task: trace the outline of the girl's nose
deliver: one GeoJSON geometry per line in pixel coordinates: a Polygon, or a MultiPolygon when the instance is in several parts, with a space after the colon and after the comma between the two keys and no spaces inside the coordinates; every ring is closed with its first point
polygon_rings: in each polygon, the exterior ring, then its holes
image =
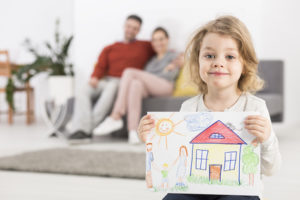
{"type": "Polygon", "coordinates": [[[221,64],[214,64],[214,66],[215,68],[220,67],[224,68],[223,67],[223,65],[221,64]]]}
{"type": "Polygon", "coordinates": [[[214,68],[221,67],[223,68],[224,67],[223,62],[219,59],[215,59],[213,65],[214,68]]]}

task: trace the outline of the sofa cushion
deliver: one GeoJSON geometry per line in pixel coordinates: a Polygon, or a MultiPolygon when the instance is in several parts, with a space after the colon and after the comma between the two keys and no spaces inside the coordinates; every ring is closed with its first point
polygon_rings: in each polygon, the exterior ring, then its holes
{"type": "Polygon", "coordinates": [[[284,108],[283,105],[283,99],[282,95],[274,93],[259,93],[254,96],[256,96],[265,100],[266,102],[267,107],[271,116],[283,113],[284,108]]]}
{"type": "Polygon", "coordinates": [[[148,112],[160,111],[161,112],[175,111],[179,111],[183,102],[188,99],[192,97],[189,96],[185,96],[187,97],[161,97],[147,98],[143,100],[143,104],[142,115],[144,115],[148,112]]]}
{"type": "Polygon", "coordinates": [[[195,96],[198,94],[198,90],[196,86],[192,83],[184,67],[183,69],[181,69],[177,78],[175,82],[175,88],[173,94],[173,96],[179,97],[190,96],[195,96]]]}

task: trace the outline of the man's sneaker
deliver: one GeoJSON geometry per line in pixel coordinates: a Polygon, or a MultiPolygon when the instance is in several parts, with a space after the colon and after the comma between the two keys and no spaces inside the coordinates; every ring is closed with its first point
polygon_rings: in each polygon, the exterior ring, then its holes
{"type": "Polygon", "coordinates": [[[128,143],[131,144],[139,144],[141,142],[138,136],[138,135],[137,131],[133,130],[132,130],[130,131],[129,132],[128,139],[128,143]]]}
{"type": "Polygon", "coordinates": [[[102,135],[107,135],[122,128],[123,127],[123,123],[122,119],[116,120],[110,117],[107,117],[106,119],[93,130],[93,135],[99,136],[102,135]]]}
{"type": "Polygon", "coordinates": [[[91,135],[84,132],[84,131],[78,130],[80,131],[77,131],[72,134],[68,137],[68,139],[71,144],[82,143],[86,143],[91,141],[91,135]]]}

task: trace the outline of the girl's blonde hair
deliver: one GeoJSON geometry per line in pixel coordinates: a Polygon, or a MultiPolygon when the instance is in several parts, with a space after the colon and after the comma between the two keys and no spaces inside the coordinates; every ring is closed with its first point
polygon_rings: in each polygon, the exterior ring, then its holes
{"type": "Polygon", "coordinates": [[[243,63],[243,71],[241,76],[238,82],[238,88],[243,92],[249,92],[254,93],[262,88],[264,84],[264,82],[257,74],[258,61],[256,55],[249,32],[245,25],[241,21],[235,17],[231,16],[222,16],[208,23],[200,28],[192,38],[188,44],[185,53],[185,66],[188,67],[192,81],[198,86],[200,93],[207,94],[207,86],[205,82],[201,79],[199,72],[199,54],[203,39],[207,33],[214,33],[231,36],[237,43],[238,45],[239,54],[241,55],[243,63]]]}

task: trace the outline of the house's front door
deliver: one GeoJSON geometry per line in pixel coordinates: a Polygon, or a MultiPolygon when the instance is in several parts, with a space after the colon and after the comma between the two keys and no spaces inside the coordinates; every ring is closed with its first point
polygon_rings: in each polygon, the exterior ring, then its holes
{"type": "Polygon", "coordinates": [[[222,165],[209,165],[209,180],[217,180],[221,181],[221,169],[222,165]]]}

